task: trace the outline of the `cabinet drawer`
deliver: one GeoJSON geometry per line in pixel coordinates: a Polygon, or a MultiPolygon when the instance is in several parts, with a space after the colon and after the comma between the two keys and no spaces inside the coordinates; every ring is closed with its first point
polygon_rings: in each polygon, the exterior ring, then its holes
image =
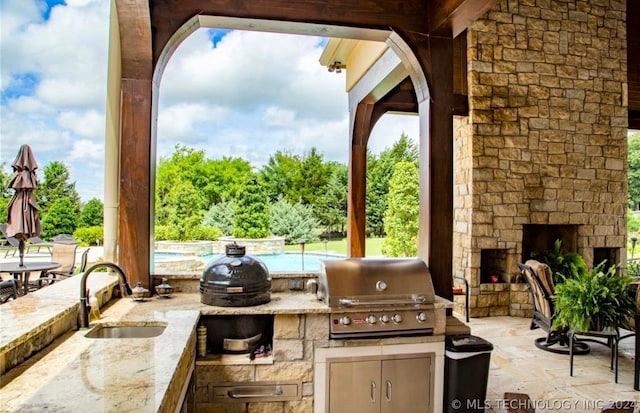
{"type": "Polygon", "coordinates": [[[299,381],[287,381],[285,382],[256,382],[214,383],[209,386],[209,401],[218,403],[225,402],[243,402],[241,403],[254,402],[283,401],[298,400],[302,398],[302,383],[299,381]]]}

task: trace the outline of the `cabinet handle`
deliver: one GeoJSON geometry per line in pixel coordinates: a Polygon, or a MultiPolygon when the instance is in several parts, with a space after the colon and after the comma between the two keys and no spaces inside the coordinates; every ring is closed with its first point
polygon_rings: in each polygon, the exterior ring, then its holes
{"type": "Polygon", "coordinates": [[[391,396],[392,384],[390,380],[387,380],[386,385],[387,383],[386,390],[386,398],[389,403],[391,400],[391,396]]]}
{"type": "Polygon", "coordinates": [[[227,393],[228,397],[233,399],[244,398],[253,398],[274,397],[283,396],[283,390],[281,386],[256,386],[254,387],[234,387],[230,389],[227,393]]]}
{"type": "Polygon", "coordinates": [[[376,389],[376,385],[374,381],[371,381],[370,390],[370,398],[372,403],[375,403],[376,399],[375,398],[376,389]]]}

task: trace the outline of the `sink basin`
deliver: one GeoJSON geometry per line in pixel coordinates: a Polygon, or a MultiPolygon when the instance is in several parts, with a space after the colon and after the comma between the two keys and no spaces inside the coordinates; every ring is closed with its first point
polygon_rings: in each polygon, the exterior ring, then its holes
{"type": "Polygon", "coordinates": [[[88,338],[98,339],[121,338],[151,338],[161,335],[167,325],[163,323],[141,323],[139,324],[99,324],[88,332],[84,337],[88,338]]]}

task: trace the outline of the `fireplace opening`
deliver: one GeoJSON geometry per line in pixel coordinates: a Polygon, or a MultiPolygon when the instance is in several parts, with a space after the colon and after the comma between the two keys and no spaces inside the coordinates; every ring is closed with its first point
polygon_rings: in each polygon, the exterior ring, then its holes
{"type": "Polygon", "coordinates": [[[507,258],[508,254],[506,249],[481,249],[480,276],[480,283],[503,283],[509,281],[509,276],[507,272],[507,258]]]}
{"type": "Polygon", "coordinates": [[[602,247],[600,248],[594,248],[593,253],[593,263],[594,267],[599,264],[603,261],[606,261],[603,268],[603,271],[607,271],[611,267],[615,265],[620,262],[619,257],[619,248],[608,248],[602,247]]]}
{"type": "Polygon", "coordinates": [[[543,252],[553,249],[554,243],[558,238],[562,243],[562,249],[567,252],[577,252],[578,229],[578,225],[557,225],[535,224],[525,224],[523,228],[522,263],[531,257],[532,252],[543,252]]]}

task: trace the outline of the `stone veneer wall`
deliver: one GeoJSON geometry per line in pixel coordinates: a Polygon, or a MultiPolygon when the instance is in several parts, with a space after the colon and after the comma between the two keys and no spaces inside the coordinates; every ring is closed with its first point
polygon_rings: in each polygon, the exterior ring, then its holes
{"type": "Polygon", "coordinates": [[[469,117],[456,119],[454,125],[455,186],[454,199],[454,272],[468,279],[471,289],[471,316],[482,316],[508,314],[526,316],[531,309],[524,286],[510,283],[518,272],[516,264],[522,259],[523,224],[576,224],[578,231],[578,250],[592,266],[594,248],[613,248],[620,263],[625,261],[627,187],[626,183],[627,129],[625,2],[612,0],[499,0],[484,18],[474,23],[467,33],[468,51],[469,117]],[[480,284],[481,251],[486,249],[500,249],[506,251],[505,270],[513,277],[500,284],[480,284]]]}
{"type": "Polygon", "coordinates": [[[314,366],[313,351],[314,345],[327,342],[328,314],[276,314],[274,318],[273,363],[267,364],[250,364],[229,366],[224,364],[196,364],[195,373],[195,395],[196,411],[204,413],[241,412],[271,412],[275,413],[294,412],[313,412],[314,391],[313,374],[314,366]],[[302,381],[301,400],[273,402],[239,403],[212,403],[209,387],[209,383],[240,382],[275,382],[278,381],[302,381]]]}

